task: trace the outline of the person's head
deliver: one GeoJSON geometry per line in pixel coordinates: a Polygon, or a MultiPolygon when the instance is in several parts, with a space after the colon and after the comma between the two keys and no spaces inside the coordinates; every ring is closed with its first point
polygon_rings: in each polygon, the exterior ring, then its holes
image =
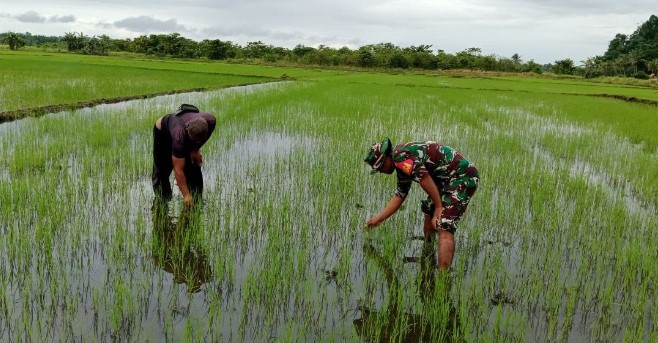
{"type": "Polygon", "coordinates": [[[187,123],[186,128],[187,133],[190,139],[195,143],[199,144],[206,140],[208,132],[208,125],[205,119],[200,117],[194,119],[187,123]]]}
{"type": "Polygon", "coordinates": [[[390,174],[395,170],[391,153],[392,151],[392,144],[389,138],[385,138],[381,143],[377,143],[368,148],[366,155],[364,159],[364,162],[371,166],[372,170],[371,173],[380,172],[390,174]]]}

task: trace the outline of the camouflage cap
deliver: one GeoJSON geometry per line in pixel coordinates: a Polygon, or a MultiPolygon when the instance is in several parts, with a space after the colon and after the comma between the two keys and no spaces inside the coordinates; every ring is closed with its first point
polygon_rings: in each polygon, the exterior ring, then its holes
{"type": "Polygon", "coordinates": [[[380,143],[376,143],[371,146],[367,149],[365,157],[363,161],[372,167],[371,175],[379,171],[378,170],[382,165],[384,157],[391,154],[392,146],[391,140],[387,137],[380,143]]]}

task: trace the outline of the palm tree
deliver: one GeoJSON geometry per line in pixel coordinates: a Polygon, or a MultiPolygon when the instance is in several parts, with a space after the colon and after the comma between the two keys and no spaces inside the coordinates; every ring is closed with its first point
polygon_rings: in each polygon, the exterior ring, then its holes
{"type": "Polygon", "coordinates": [[[656,59],[653,59],[648,62],[648,66],[653,76],[655,77],[656,74],[658,74],[658,58],[654,58],[656,59]]]}
{"type": "Polygon", "coordinates": [[[581,61],[581,64],[582,62],[585,73],[585,78],[589,78],[597,76],[599,72],[599,66],[598,68],[599,62],[596,57],[590,57],[585,60],[586,61],[581,61]]]}
{"type": "Polygon", "coordinates": [[[622,56],[615,60],[613,62],[617,70],[617,74],[623,74],[624,78],[626,75],[626,66],[630,64],[629,59],[626,55],[622,55],[622,56]]]}
{"type": "Polygon", "coordinates": [[[66,32],[63,38],[63,39],[67,44],[67,50],[69,51],[73,51],[77,50],[77,39],[76,32],[66,32]]]}
{"type": "Polygon", "coordinates": [[[633,71],[635,75],[638,71],[638,63],[643,62],[642,55],[641,51],[638,49],[632,49],[627,55],[629,64],[630,63],[633,67],[633,71]]]}
{"type": "Polygon", "coordinates": [[[18,34],[13,32],[8,32],[4,39],[3,38],[3,43],[5,43],[9,45],[10,50],[16,50],[21,47],[25,46],[25,42],[23,38],[18,34]]]}

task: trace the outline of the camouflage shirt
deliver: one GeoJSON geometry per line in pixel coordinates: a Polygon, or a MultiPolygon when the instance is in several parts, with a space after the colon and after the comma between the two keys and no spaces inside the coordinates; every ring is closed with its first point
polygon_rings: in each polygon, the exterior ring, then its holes
{"type": "Polygon", "coordinates": [[[411,187],[412,181],[419,182],[424,177],[429,174],[436,184],[439,192],[448,187],[451,181],[466,175],[471,176],[479,176],[476,168],[458,151],[450,147],[434,141],[427,141],[425,142],[410,142],[397,145],[393,150],[392,155],[396,169],[397,175],[397,186],[396,195],[405,198],[408,194],[411,187]]]}

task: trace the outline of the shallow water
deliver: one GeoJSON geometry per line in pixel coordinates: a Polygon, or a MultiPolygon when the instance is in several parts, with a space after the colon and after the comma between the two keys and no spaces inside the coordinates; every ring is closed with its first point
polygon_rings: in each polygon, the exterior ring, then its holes
{"type": "MultiPolygon", "coordinates": [[[[247,107],[258,97],[288,89],[290,85],[268,84],[204,93],[181,94],[115,104],[0,125],[4,155],[35,153],[26,167],[0,166],[0,175],[5,175],[4,194],[19,194],[29,200],[12,210],[12,220],[0,223],[0,270],[0,340],[30,339],[75,341],[93,337],[99,340],[172,341],[192,340],[209,341],[346,341],[409,340],[489,337],[499,331],[511,340],[546,341],[558,337],[572,341],[588,340],[596,331],[622,333],[619,323],[605,323],[606,313],[615,318],[628,318],[629,300],[613,288],[611,306],[599,306],[589,291],[602,293],[618,283],[608,254],[578,250],[592,237],[584,230],[597,221],[577,213],[574,206],[562,206],[557,217],[548,203],[532,204],[533,190],[519,177],[514,185],[494,179],[496,172],[544,177],[556,171],[598,192],[604,202],[619,204],[615,194],[627,194],[620,209],[634,218],[656,215],[652,206],[631,207],[638,200],[630,186],[582,161],[563,158],[533,140],[532,134],[585,135],[589,130],[573,125],[539,121],[523,111],[506,110],[505,114],[521,117],[488,122],[481,132],[470,126],[428,128],[414,122],[413,132],[440,132],[442,136],[481,137],[482,143],[469,148],[480,153],[480,167],[489,172],[458,231],[457,253],[447,282],[435,274],[436,243],[427,247],[420,239],[422,219],[417,205],[423,194],[418,186],[395,218],[376,231],[363,231],[363,221],[384,206],[394,187],[391,178],[367,175],[367,169],[352,155],[362,132],[354,129],[344,143],[316,126],[324,113],[305,97],[290,106],[269,100],[249,113],[262,122],[274,117],[279,106],[284,106],[285,118],[306,118],[302,129],[275,121],[259,126],[236,120],[222,122],[203,150],[205,190],[203,200],[190,211],[181,205],[177,187],[174,200],[160,212],[154,211],[150,177],[150,126],[156,117],[183,102],[199,104],[201,108],[247,107]],[[60,139],[73,144],[87,127],[98,127],[99,118],[107,119],[103,124],[121,126],[124,120],[136,125],[121,142],[91,134],[83,144],[69,151],[57,146],[60,139]],[[514,159],[486,151],[499,141],[521,147],[514,159]],[[582,292],[572,316],[565,314],[568,291],[582,292]],[[82,125],[67,132],[67,118],[82,125]],[[578,278],[581,266],[588,266],[583,283],[578,278]],[[558,230],[579,224],[571,234],[558,230]],[[61,125],[62,138],[49,125],[61,125]],[[526,126],[536,128],[540,133],[527,133],[526,126]],[[509,129],[511,121],[525,123],[519,126],[509,129]],[[510,160],[518,164],[516,169],[507,167],[510,160]],[[549,292],[560,290],[557,300],[549,292]],[[50,149],[44,157],[37,152],[50,149]]],[[[551,201],[569,205],[571,196],[562,180],[547,178],[557,190],[551,201]]],[[[405,99],[399,112],[410,114],[423,107],[405,99]]],[[[345,118],[330,124],[343,130],[354,123],[345,118]]],[[[366,119],[368,128],[384,126],[377,117],[366,119]]],[[[457,119],[478,109],[459,109],[457,119]]],[[[635,243],[629,233],[623,244],[635,243]]],[[[625,288],[630,298],[637,287],[625,288]]],[[[641,258],[627,262],[644,263],[641,258]]]]}

